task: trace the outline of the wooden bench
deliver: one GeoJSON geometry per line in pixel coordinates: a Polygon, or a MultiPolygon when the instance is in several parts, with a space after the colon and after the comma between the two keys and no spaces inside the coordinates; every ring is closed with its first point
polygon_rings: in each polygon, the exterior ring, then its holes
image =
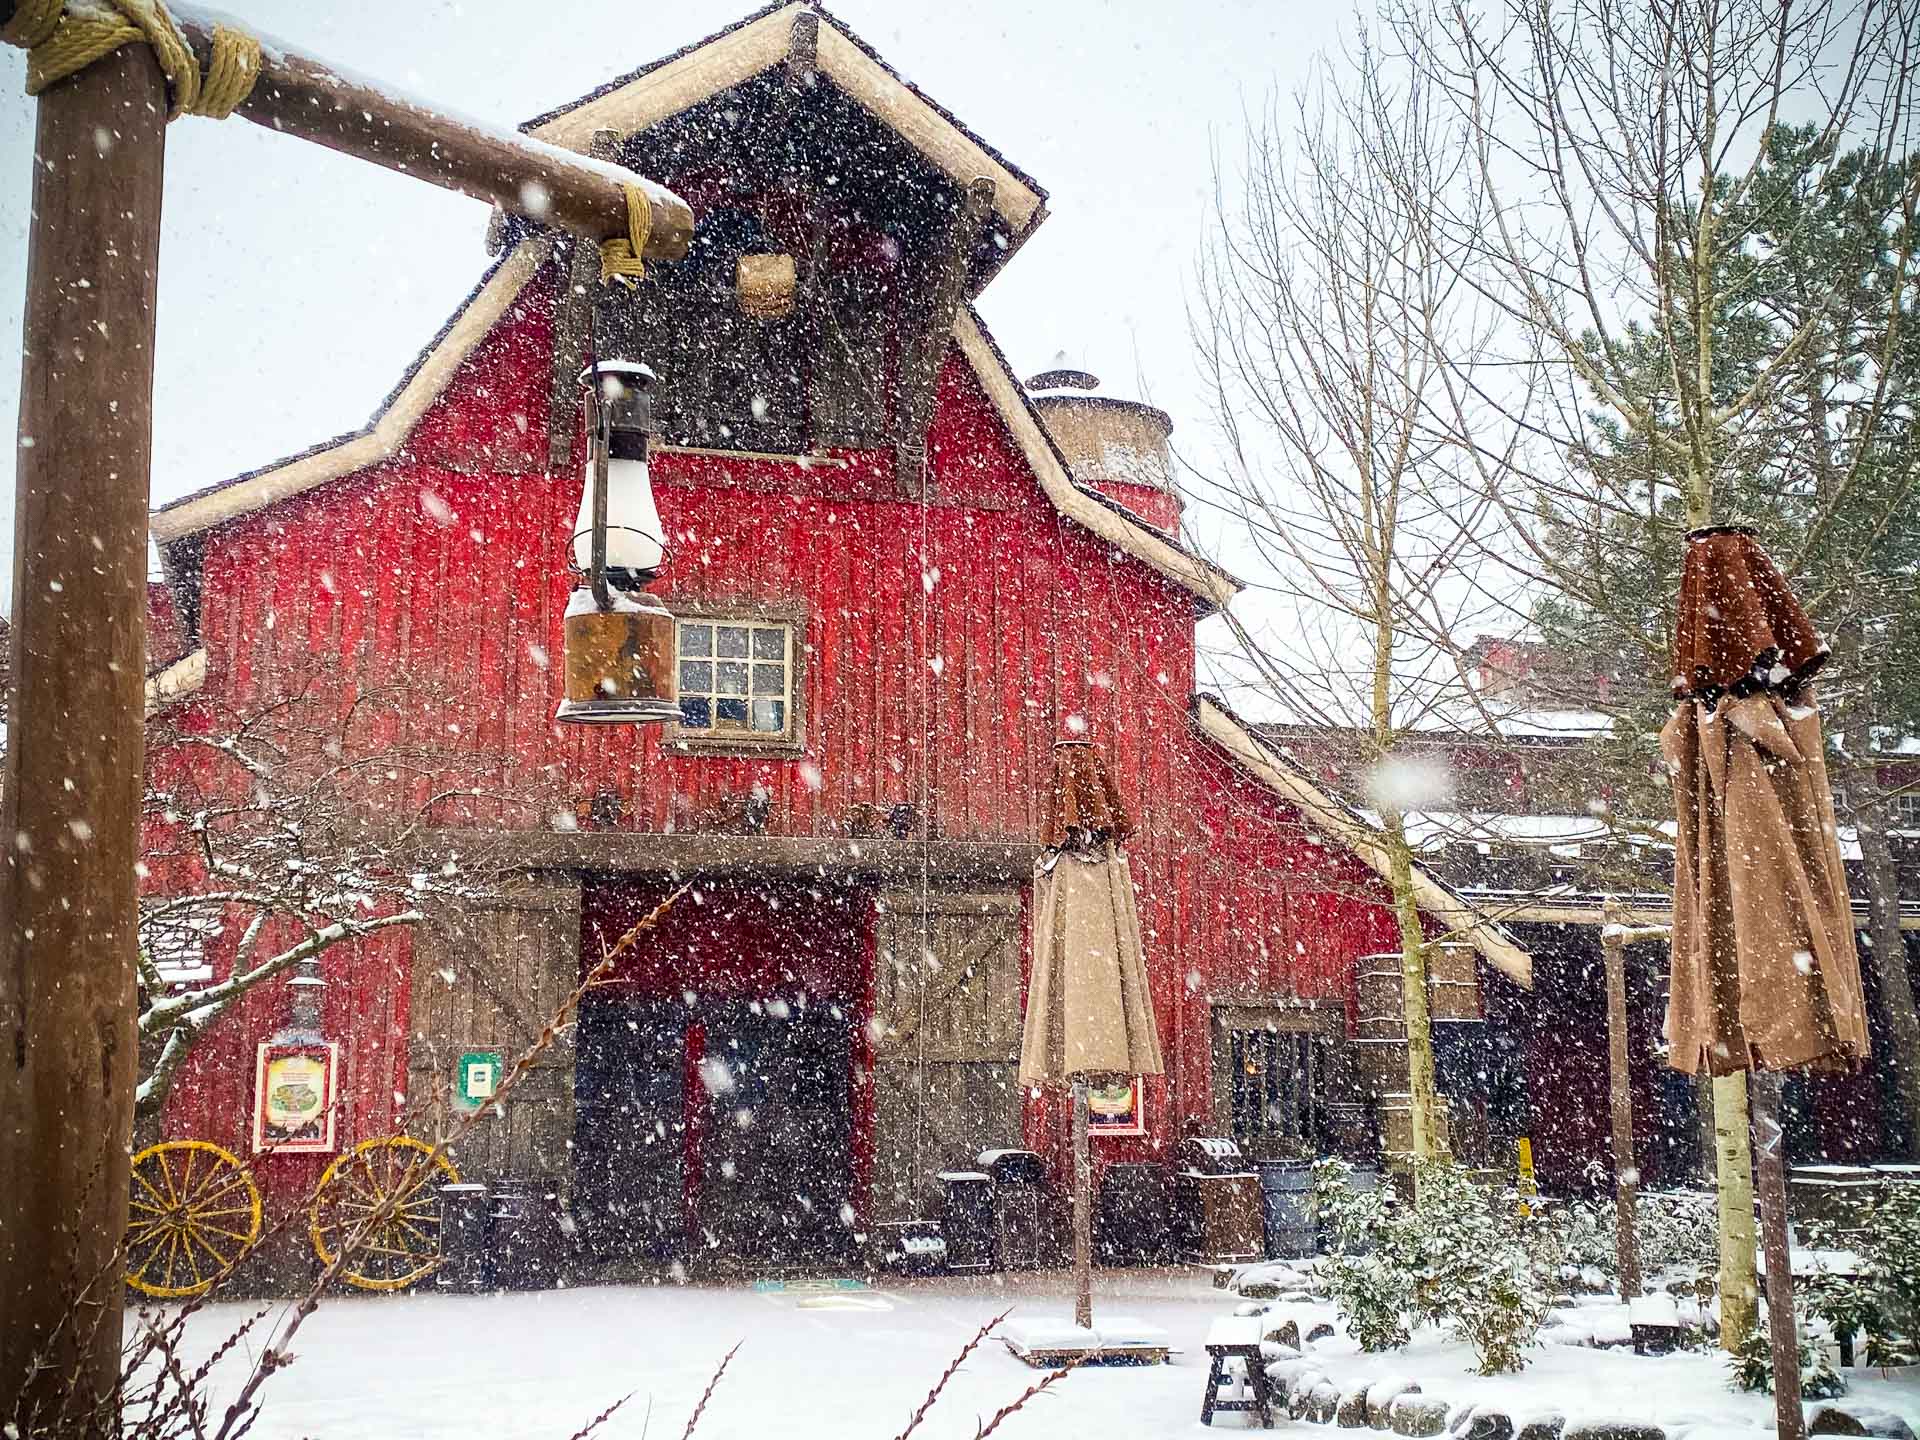
{"type": "Polygon", "coordinates": [[[1201,1412],[1201,1423],[1211,1425],[1214,1414],[1224,1412],[1250,1412],[1259,1415],[1262,1426],[1269,1429],[1274,1423],[1271,1385],[1267,1375],[1261,1347],[1263,1323],[1259,1317],[1224,1317],[1214,1320],[1204,1344],[1211,1360],[1201,1412]],[[1241,1360],[1251,1398],[1219,1399],[1220,1388],[1236,1383],[1228,1362],[1241,1360]]]}

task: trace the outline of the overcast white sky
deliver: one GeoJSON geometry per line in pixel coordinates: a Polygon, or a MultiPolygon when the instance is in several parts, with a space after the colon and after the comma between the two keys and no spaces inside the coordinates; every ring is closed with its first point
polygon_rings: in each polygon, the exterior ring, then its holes
{"type": "MultiPolygon", "coordinates": [[[[1301,78],[1314,52],[1337,43],[1348,7],[1283,0],[966,0],[839,0],[831,12],[1050,191],[1051,217],[981,298],[986,319],[1022,375],[1045,368],[1058,350],[1102,374],[1111,393],[1134,394],[1137,376],[1176,420],[1176,442],[1192,452],[1206,429],[1183,311],[1207,205],[1211,137],[1233,140],[1246,104],[1301,78]]],[[[163,501],[360,425],[483,270],[484,205],[239,121],[181,120],[169,132],[158,332],[153,497],[163,501]]],[[[224,0],[226,8],[287,42],[451,108],[515,124],[730,23],[755,7],[747,0],[681,0],[673,5],[547,0],[533,7],[501,0],[224,0]]],[[[22,93],[23,54],[0,47],[0,330],[9,340],[0,375],[0,414],[16,415],[33,105],[22,93]]],[[[0,553],[11,579],[14,446],[0,460],[0,553]]]]}

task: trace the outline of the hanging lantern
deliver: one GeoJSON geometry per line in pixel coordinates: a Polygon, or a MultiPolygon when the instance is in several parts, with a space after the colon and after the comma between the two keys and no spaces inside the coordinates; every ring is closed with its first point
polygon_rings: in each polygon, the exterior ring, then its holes
{"type": "Polygon", "coordinates": [[[572,541],[572,560],[588,581],[573,591],[564,621],[565,695],[556,719],[572,723],[661,723],[679,718],[674,679],[674,622],[670,614],[642,592],[665,558],[663,531],[653,499],[647,461],[655,426],[652,417],[653,371],[632,361],[601,360],[581,373],[587,420],[587,475],[572,541]]]}
{"type": "Polygon", "coordinates": [[[754,253],[740,255],[736,268],[736,293],[740,311],[754,318],[766,320],[782,318],[792,311],[797,285],[796,261],[793,255],[782,253],[754,253]]]}

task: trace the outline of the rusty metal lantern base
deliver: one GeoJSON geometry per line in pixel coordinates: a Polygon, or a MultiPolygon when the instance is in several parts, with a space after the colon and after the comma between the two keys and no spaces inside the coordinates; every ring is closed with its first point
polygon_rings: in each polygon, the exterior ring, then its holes
{"type": "Polygon", "coordinates": [[[675,623],[670,613],[644,598],[619,597],[613,610],[595,608],[590,590],[576,591],[564,622],[565,697],[555,716],[561,722],[584,724],[644,724],[677,721],[680,717],[674,671],[675,623]]]}

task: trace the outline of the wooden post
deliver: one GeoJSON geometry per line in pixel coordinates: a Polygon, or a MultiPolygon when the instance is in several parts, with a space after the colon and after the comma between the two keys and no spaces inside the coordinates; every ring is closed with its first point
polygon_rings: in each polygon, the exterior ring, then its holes
{"type": "Polygon", "coordinates": [[[1769,1335],[1773,1366],[1777,1440],[1804,1440],[1806,1432],[1800,1381],[1800,1354],[1793,1294],[1785,1180],[1784,1131],[1779,1119],[1781,1079],[1777,1073],[1755,1071],[1751,1078],[1753,1148],[1760,1210],[1760,1239],[1765,1260],[1769,1335]]]}
{"type": "Polygon", "coordinates": [[[1626,918],[1624,907],[1614,896],[1604,899],[1601,935],[1605,972],[1609,1050],[1610,1099],[1615,1187],[1616,1253],[1621,1300],[1629,1302],[1641,1294],[1642,1282],[1637,1245],[1636,1218],[1639,1175],[1635,1158],[1625,976],[1626,918]]]}
{"type": "Polygon", "coordinates": [[[1087,1083],[1084,1078],[1076,1078],[1072,1084],[1073,1203],[1073,1236],[1076,1295],[1075,1324],[1089,1330],[1092,1325],[1091,1292],[1091,1241],[1090,1226],[1091,1170],[1088,1127],[1089,1117],[1087,1083]]]}
{"type": "Polygon", "coordinates": [[[156,60],[145,46],[127,46],[39,96],[33,172],[17,465],[11,709],[0,825],[7,856],[0,875],[0,1243],[0,1421],[22,1421],[22,1433],[118,1434],[114,1411],[122,1337],[121,1245],[127,1222],[135,1047],[136,876],[141,817],[148,506],[156,278],[167,101],[156,60]]]}

